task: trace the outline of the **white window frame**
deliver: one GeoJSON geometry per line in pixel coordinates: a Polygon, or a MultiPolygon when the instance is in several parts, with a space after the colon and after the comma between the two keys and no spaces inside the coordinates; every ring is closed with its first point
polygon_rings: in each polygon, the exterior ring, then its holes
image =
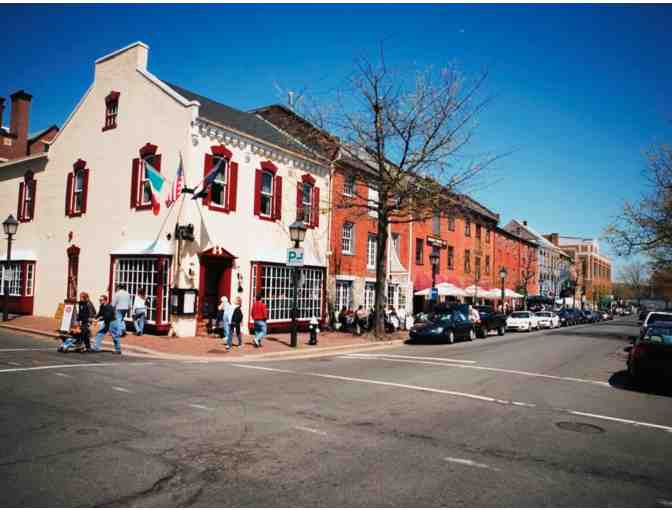
{"type": "MultiPolygon", "coordinates": [[[[13,261],[9,263],[9,268],[12,272],[12,278],[9,282],[9,289],[8,296],[19,297],[23,295],[21,287],[22,263],[13,261]]],[[[0,272],[0,295],[4,296],[5,288],[5,283],[7,262],[3,260],[0,272]]]]}
{"type": "Polygon", "coordinates": [[[34,292],[34,284],[35,270],[34,268],[35,264],[29,261],[26,265],[26,283],[25,296],[29,297],[33,296],[34,292]]]}
{"type": "Polygon", "coordinates": [[[311,183],[304,182],[302,188],[302,197],[303,219],[304,223],[308,225],[312,225],[313,219],[313,203],[314,187],[311,183]]]}
{"type": "Polygon", "coordinates": [[[81,213],[82,209],[84,193],[84,170],[76,170],[73,175],[72,194],[72,213],[81,213]],[[77,196],[79,193],[80,199],[79,207],[77,207],[77,196]],[[78,188],[78,180],[81,179],[79,183],[82,186],[78,188]]]}
{"type": "Polygon", "coordinates": [[[354,196],[355,184],[355,177],[350,175],[345,177],[343,189],[343,195],[349,197],[350,197],[354,196]]]}
{"type": "Polygon", "coordinates": [[[21,215],[24,220],[32,220],[31,211],[31,206],[34,199],[33,192],[33,186],[34,180],[31,179],[30,181],[26,181],[24,187],[24,191],[23,200],[21,205],[23,210],[21,215]]]}
{"type": "Polygon", "coordinates": [[[369,234],[367,240],[367,269],[373,270],[376,266],[377,242],[377,236],[373,234],[369,234]]]}
{"type": "MultiPolygon", "coordinates": [[[[124,285],[130,295],[135,295],[140,288],[144,288],[148,300],[147,313],[147,322],[152,325],[157,323],[156,316],[159,275],[159,258],[150,256],[115,256],[113,273],[112,289],[121,284],[124,285]]],[[[162,285],[163,295],[161,323],[168,323],[169,317],[169,295],[171,267],[170,258],[163,268],[162,285]]]]}
{"type": "Polygon", "coordinates": [[[221,203],[214,200],[212,190],[210,193],[210,204],[217,208],[225,209],[228,205],[229,177],[229,162],[227,158],[214,156],[213,159],[213,169],[221,161],[221,166],[213,182],[213,186],[216,184],[222,187],[221,195],[222,199],[221,203]]]}
{"type": "Polygon", "coordinates": [[[147,172],[146,163],[149,162],[149,164],[153,166],[153,162],[154,156],[150,155],[140,159],[141,163],[141,170],[139,173],[139,195],[138,204],[141,206],[146,206],[151,204],[151,198],[152,194],[151,187],[149,180],[147,176],[147,172]],[[145,189],[149,190],[148,191],[148,200],[145,200],[145,189]]]}
{"type": "Polygon", "coordinates": [[[365,282],[364,291],[364,297],[363,302],[365,310],[369,310],[374,308],[375,304],[375,282],[365,282]]]}
{"type": "Polygon", "coordinates": [[[335,297],[335,301],[334,305],[337,313],[344,307],[347,309],[351,308],[352,304],[352,296],[353,282],[348,280],[336,280],[335,297]]]}
{"type": "Polygon", "coordinates": [[[260,189],[259,214],[264,217],[269,218],[273,216],[274,203],[275,179],[273,172],[267,170],[263,170],[262,172],[260,189]],[[264,191],[264,178],[270,178],[270,191],[264,191]],[[268,200],[268,212],[264,211],[264,200],[265,196],[268,200]]]}
{"type": "Polygon", "coordinates": [[[348,222],[344,222],[342,228],[341,250],[343,254],[350,255],[354,254],[354,230],[355,226],[354,223],[348,222]]]}
{"type": "Polygon", "coordinates": [[[369,209],[368,214],[371,217],[377,218],[378,212],[376,209],[378,205],[379,194],[377,190],[373,188],[369,187],[368,190],[368,207],[375,209],[373,210],[369,209]]]}

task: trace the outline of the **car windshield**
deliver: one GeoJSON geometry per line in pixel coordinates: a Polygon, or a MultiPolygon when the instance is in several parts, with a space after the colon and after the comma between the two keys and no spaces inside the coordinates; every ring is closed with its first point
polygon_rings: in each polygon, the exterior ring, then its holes
{"type": "Polygon", "coordinates": [[[655,322],[669,321],[672,320],[672,314],[654,313],[653,312],[648,319],[648,324],[655,322]]]}
{"type": "Polygon", "coordinates": [[[650,328],[647,332],[645,338],[644,336],[644,341],[655,343],[661,343],[667,345],[672,345],[672,328],[650,328]]]}
{"type": "Polygon", "coordinates": [[[539,312],[535,315],[542,317],[550,317],[553,315],[549,312],[539,312]]]}
{"type": "Polygon", "coordinates": [[[530,316],[528,312],[515,312],[511,314],[512,319],[513,318],[529,318],[529,316],[530,316]]]}

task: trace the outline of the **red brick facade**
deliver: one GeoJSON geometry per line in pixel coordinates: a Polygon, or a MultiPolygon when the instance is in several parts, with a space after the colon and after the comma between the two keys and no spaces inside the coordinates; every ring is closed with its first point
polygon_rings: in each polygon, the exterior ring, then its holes
{"type": "Polygon", "coordinates": [[[504,287],[520,293],[527,283],[527,295],[537,295],[539,291],[539,279],[537,259],[537,249],[535,245],[498,227],[495,238],[495,256],[496,270],[493,276],[493,287],[500,288],[501,282],[498,271],[503,267],[507,269],[507,276],[504,287]]]}
{"type": "Polygon", "coordinates": [[[11,160],[45,152],[49,149],[46,142],[51,142],[58,133],[58,126],[53,126],[29,138],[29,119],[32,96],[24,91],[20,90],[11,95],[11,113],[9,121],[9,129],[3,128],[5,103],[4,98],[0,98],[0,160],[11,160]]]}

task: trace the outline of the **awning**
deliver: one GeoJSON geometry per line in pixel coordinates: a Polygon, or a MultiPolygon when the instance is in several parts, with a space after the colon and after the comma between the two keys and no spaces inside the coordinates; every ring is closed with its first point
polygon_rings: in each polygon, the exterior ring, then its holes
{"type": "Polygon", "coordinates": [[[490,298],[488,290],[475,285],[470,285],[464,289],[467,296],[474,297],[490,298]]]}
{"type": "MultiPolygon", "coordinates": [[[[11,252],[11,261],[37,261],[37,257],[35,253],[31,250],[23,249],[13,249],[11,252]]],[[[7,253],[5,252],[0,254],[0,262],[5,262],[7,258],[7,253]]]]}
{"type": "MultiPolygon", "coordinates": [[[[467,295],[464,290],[452,284],[448,283],[441,283],[436,286],[439,296],[446,296],[463,297],[467,295]]],[[[417,296],[427,296],[431,294],[431,288],[427,288],[414,293],[417,296]]]]}
{"type": "Polygon", "coordinates": [[[138,240],[134,241],[127,241],[119,248],[115,249],[110,252],[111,255],[174,255],[175,251],[171,242],[163,240],[156,241],[146,240],[138,240]]]}

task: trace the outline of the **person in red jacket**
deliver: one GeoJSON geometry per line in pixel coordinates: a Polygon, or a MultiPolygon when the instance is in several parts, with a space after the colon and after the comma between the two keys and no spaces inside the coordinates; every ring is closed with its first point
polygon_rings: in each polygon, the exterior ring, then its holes
{"type": "Polygon", "coordinates": [[[254,339],[255,347],[261,347],[263,338],[266,336],[267,330],[267,325],[268,313],[266,305],[262,301],[262,293],[257,293],[256,300],[252,307],[251,316],[254,322],[254,333],[255,337],[254,339]]]}

